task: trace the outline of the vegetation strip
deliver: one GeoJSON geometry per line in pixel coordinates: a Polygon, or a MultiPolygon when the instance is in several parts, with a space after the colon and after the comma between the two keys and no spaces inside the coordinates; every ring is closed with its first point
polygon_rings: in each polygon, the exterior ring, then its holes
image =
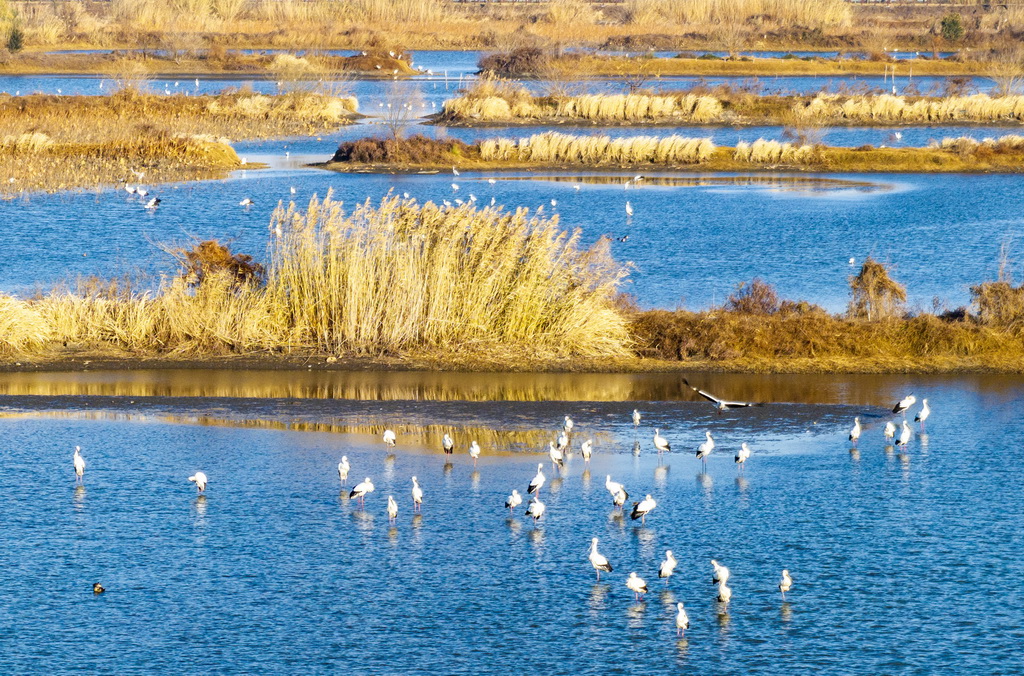
{"type": "Polygon", "coordinates": [[[946,139],[927,148],[842,148],[759,139],[753,143],[740,143],[735,148],[715,146],[709,138],[638,136],[613,139],[607,136],[582,136],[548,132],[517,140],[501,138],[468,144],[455,140],[438,140],[417,136],[406,139],[385,139],[371,138],[341,143],[333,159],[321,166],[338,171],[397,171],[442,170],[455,166],[467,169],[496,171],[541,168],[578,168],[682,169],[704,172],[778,170],[837,171],[854,173],[869,172],[997,172],[1012,173],[1024,170],[1024,136],[1012,135],[980,141],[965,137],[946,139]]]}

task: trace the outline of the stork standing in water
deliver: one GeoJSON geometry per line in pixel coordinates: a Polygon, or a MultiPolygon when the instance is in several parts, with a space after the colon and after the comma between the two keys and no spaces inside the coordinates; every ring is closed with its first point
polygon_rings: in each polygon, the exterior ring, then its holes
{"type": "Polygon", "coordinates": [[[743,441],[740,448],[735,456],[734,460],[742,472],[745,461],[750,457],[751,451],[747,443],[743,441]]]}
{"type": "Polygon", "coordinates": [[[598,551],[598,538],[592,538],[590,550],[588,558],[591,564],[595,570],[597,575],[597,580],[600,581],[600,571],[612,572],[613,568],[606,557],[598,551]]]}
{"type": "Polygon", "coordinates": [[[631,518],[634,520],[640,519],[642,521],[642,525],[645,525],[645,517],[650,512],[658,505],[649,493],[641,502],[634,503],[631,518]]]}
{"type": "Polygon", "coordinates": [[[512,513],[514,509],[522,503],[522,499],[520,495],[516,489],[513,489],[511,493],[505,502],[505,507],[512,513]]]}
{"type": "Polygon", "coordinates": [[[80,447],[76,446],[74,450],[73,459],[73,464],[76,477],[76,484],[84,484],[84,472],[86,467],[86,463],[80,452],[80,447]]]}
{"type": "Polygon", "coordinates": [[[912,435],[912,431],[908,424],[905,418],[902,423],[902,430],[899,438],[896,442],[896,446],[906,446],[910,440],[912,435]]]}
{"type": "Polygon", "coordinates": [[[203,471],[198,471],[193,475],[188,477],[188,481],[192,482],[196,485],[198,493],[203,493],[209,480],[203,471]]]}
{"type": "Polygon", "coordinates": [[[917,401],[915,396],[912,394],[905,397],[896,404],[892,410],[893,413],[897,415],[903,414],[905,416],[907,410],[917,401]]]}
{"type": "Polygon", "coordinates": [[[564,455],[561,449],[556,447],[553,442],[549,442],[549,454],[553,466],[560,467],[564,465],[564,455]]]}
{"type": "Polygon", "coordinates": [[[530,501],[525,515],[531,516],[534,520],[535,524],[542,517],[546,510],[546,506],[535,496],[530,501]]]}
{"type": "Polygon", "coordinates": [[[640,601],[642,595],[648,593],[648,588],[645,581],[634,572],[631,572],[626,582],[627,587],[634,592],[636,601],[640,601]]]}
{"type": "Polygon", "coordinates": [[[639,427],[641,420],[641,416],[640,412],[636,409],[634,409],[632,415],[632,419],[634,428],[636,429],[639,427]]]}
{"type": "Polygon", "coordinates": [[[728,568],[720,564],[715,560],[710,560],[713,567],[712,584],[725,584],[728,580],[730,576],[730,572],[728,568]]]}
{"type": "Polygon", "coordinates": [[[671,550],[666,550],[665,555],[665,560],[659,565],[659,578],[665,579],[667,585],[668,583],[669,579],[673,574],[678,562],[675,558],[671,550]]]}
{"type": "Polygon", "coordinates": [[[350,499],[354,498],[358,499],[361,509],[364,505],[365,495],[373,492],[375,488],[370,478],[366,477],[364,481],[357,484],[352,490],[349,495],[350,499]]]}
{"type": "Polygon", "coordinates": [[[543,463],[538,463],[538,468],[537,473],[528,486],[528,494],[535,494],[539,495],[539,491],[544,484],[546,479],[543,473],[543,463]]]}
{"type": "Polygon", "coordinates": [[[732,592],[731,588],[726,585],[725,582],[720,582],[718,585],[718,593],[717,600],[722,603],[728,604],[731,600],[732,592]]]}
{"type": "Polygon", "coordinates": [[[396,445],[396,441],[397,437],[395,431],[388,429],[383,432],[383,440],[386,446],[394,447],[396,445]]]}
{"type": "Polygon", "coordinates": [[[696,458],[701,460],[703,466],[706,468],[706,459],[712,452],[715,447],[715,443],[710,432],[711,431],[706,431],[706,441],[700,444],[696,453],[696,458]]]}
{"type": "Polygon", "coordinates": [[[788,570],[784,568],[778,587],[782,595],[783,602],[786,600],[786,593],[792,588],[792,580],[788,570]]]}
{"type": "Polygon", "coordinates": [[[849,434],[849,439],[852,443],[856,444],[860,437],[862,432],[862,429],[859,417],[855,417],[854,425],[849,434]]]}
{"type": "Polygon", "coordinates": [[[689,628],[689,620],[683,604],[682,602],[677,602],[677,613],[675,622],[677,630],[677,635],[681,637],[684,635],[685,630],[689,628]]]}
{"type": "Polygon", "coordinates": [[[473,460],[474,466],[476,468],[477,461],[480,456],[481,452],[481,448],[477,442],[474,439],[471,443],[469,450],[469,454],[473,460]]]}
{"type": "Polygon", "coordinates": [[[612,481],[611,476],[607,474],[606,479],[606,488],[612,496],[613,503],[615,507],[622,507],[628,499],[628,494],[623,485],[618,482],[612,481]]]}
{"type": "Polygon", "coordinates": [[[414,512],[418,512],[421,511],[422,502],[424,493],[418,483],[417,476],[411,477],[412,485],[411,493],[414,505],[414,512]]]}
{"type": "Polygon", "coordinates": [[[387,501],[387,512],[390,524],[396,521],[398,513],[398,507],[397,503],[394,499],[390,494],[387,501]]]}
{"type": "Polygon", "coordinates": [[[593,443],[591,439],[588,439],[582,443],[581,448],[581,452],[585,463],[589,463],[592,455],[592,451],[593,443]]]}
{"type": "Polygon", "coordinates": [[[660,434],[660,429],[655,429],[653,440],[654,446],[659,454],[669,452],[672,450],[668,440],[660,434]]]}
{"type": "Polygon", "coordinates": [[[922,400],[922,407],[918,414],[914,418],[915,422],[919,422],[921,430],[923,431],[925,427],[925,421],[927,420],[931,413],[927,398],[922,400]]]}
{"type": "Polygon", "coordinates": [[[346,456],[343,456],[337,467],[342,486],[347,485],[347,480],[350,469],[350,464],[346,456]]]}
{"type": "Polygon", "coordinates": [[[895,436],[896,430],[896,425],[891,421],[887,421],[883,430],[884,436],[887,442],[891,442],[895,436]]]}
{"type": "Polygon", "coordinates": [[[454,450],[454,442],[450,436],[447,432],[442,439],[442,446],[443,452],[447,455],[452,455],[454,450]]]}
{"type": "Polygon", "coordinates": [[[557,438],[557,448],[560,452],[565,449],[569,446],[569,435],[564,431],[561,432],[557,438]]]}
{"type": "Polygon", "coordinates": [[[563,430],[567,435],[571,433],[574,427],[574,423],[570,417],[567,414],[564,418],[563,426],[563,430]]]}

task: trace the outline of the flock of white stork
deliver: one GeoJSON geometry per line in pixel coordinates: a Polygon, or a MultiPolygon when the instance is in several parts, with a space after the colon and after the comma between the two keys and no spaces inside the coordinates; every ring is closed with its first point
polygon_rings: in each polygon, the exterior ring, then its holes
{"type": "MultiPolygon", "coordinates": [[[[537,472],[526,489],[530,497],[525,514],[533,518],[535,523],[545,515],[546,507],[540,499],[540,492],[546,481],[543,463],[538,463],[537,472]]],[[[549,442],[549,456],[554,467],[563,468],[575,422],[566,414],[557,442],[549,442]]],[[[727,583],[730,577],[729,569],[712,558],[712,582],[717,585],[717,601],[727,605],[732,599],[732,590],[727,583]]],[[[892,414],[903,415],[901,434],[894,444],[904,447],[911,441],[912,431],[906,420],[906,412],[918,401],[914,395],[908,395],[893,407],[892,414]]],[[[598,550],[598,537],[591,540],[588,558],[600,582],[602,572],[612,572],[614,568],[606,556],[598,550]]],[[[702,397],[712,402],[719,411],[735,408],[760,406],[764,404],[723,400],[693,386],[684,379],[684,383],[702,397]]],[[[623,484],[612,480],[611,475],[607,475],[605,485],[616,508],[624,509],[629,496],[623,484]]],[[[657,501],[648,493],[644,498],[632,505],[631,518],[645,523],[646,516],[657,507],[657,501]]],[[[365,497],[376,490],[370,477],[366,477],[350,491],[348,498],[358,500],[360,507],[365,507],[365,497]]],[[[634,571],[629,573],[625,584],[634,594],[637,601],[649,591],[646,581],[634,571]]],[[[667,550],[658,570],[658,577],[667,581],[673,574],[678,563],[671,550],[667,550]]],[[[715,447],[715,441],[708,430],[704,442],[698,446],[695,456],[705,464],[715,447]]],[[[86,465],[80,447],[76,445],[73,456],[76,483],[83,483],[86,465]]],[[[421,510],[424,494],[417,477],[413,475],[411,491],[414,513],[421,510]]],[[[683,602],[677,604],[676,627],[680,637],[689,627],[689,620],[683,602]]],[[[658,428],[654,430],[653,443],[659,454],[671,452],[671,445],[658,428]]],[[[342,486],[347,486],[351,465],[347,456],[343,456],[337,467],[342,486]]],[[[784,601],[794,582],[785,568],[777,585],[784,601]]],[[[205,493],[209,478],[204,472],[198,471],[187,480],[194,483],[199,493],[205,493]]],[[[523,497],[514,488],[504,503],[511,513],[523,503],[523,497]]],[[[397,520],[399,509],[393,494],[387,497],[387,514],[391,524],[397,520]]],[[[923,399],[921,408],[913,420],[923,427],[931,412],[927,399],[923,399]]],[[[744,441],[733,459],[740,469],[752,453],[744,441]]],[[[854,425],[849,434],[849,440],[855,444],[859,441],[863,430],[859,416],[855,418],[854,425]]],[[[580,446],[581,454],[585,462],[589,464],[593,451],[593,441],[587,438],[580,446]]],[[[442,450],[446,456],[453,455],[455,447],[454,441],[447,432],[442,439],[442,450]]],[[[883,433],[888,443],[894,439],[898,427],[890,419],[884,426],[883,433]]],[[[398,441],[396,433],[389,429],[382,434],[385,446],[394,447],[398,441]]],[[[482,450],[475,439],[468,448],[475,467],[482,450]]],[[[639,429],[642,415],[635,408],[632,414],[633,429],[639,429]]]]}

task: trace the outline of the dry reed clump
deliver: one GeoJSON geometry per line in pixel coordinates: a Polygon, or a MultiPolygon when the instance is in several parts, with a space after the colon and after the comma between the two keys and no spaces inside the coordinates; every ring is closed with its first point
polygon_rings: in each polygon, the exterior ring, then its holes
{"type": "Polygon", "coordinates": [[[612,260],[606,239],[586,251],[579,248],[580,232],[566,233],[558,228],[557,218],[543,219],[522,208],[513,212],[466,206],[453,210],[387,196],[377,207],[367,201],[347,216],[329,196],[322,202],[312,201],[305,212],[281,208],[272,217],[275,230],[267,294],[283,309],[295,334],[293,342],[311,345],[320,350],[399,351],[415,348],[455,349],[491,345],[522,350],[596,356],[623,355],[628,339],[624,321],[611,302],[625,271],[612,260]]]}
{"type": "Polygon", "coordinates": [[[795,104],[793,112],[802,119],[837,120],[860,122],[891,122],[924,123],[1019,121],[1024,120],[1024,96],[1011,96],[991,97],[985,94],[931,98],[922,97],[912,98],[887,94],[851,97],[834,94],[819,94],[808,102],[795,104]]]}
{"type": "Polygon", "coordinates": [[[80,350],[120,349],[139,353],[184,354],[287,350],[379,354],[421,350],[449,354],[498,351],[523,358],[543,356],[611,357],[628,352],[627,323],[613,302],[626,270],[614,262],[604,239],[588,249],[580,248],[580,233],[560,231],[556,218],[543,219],[522,209],[513,212],[468,207],[446,209],[389,196],[376,205],[366,202],[347,215],[329,195],[323,200],[313,199],[306,210],[280,206],[272,218],[270,256],[265,284],[233,266],[239,257],[215,246],[202,253],[201,276],[187,260],[187,274],[165,282],[153,291],[101,288],[56,291],[32,300],[0,298],[0,355],[35,353],[63,345],[80,350]]]}
{"type": "Polygon", "coordinates": [[[613,163],[624,164],[691,164],[705,162],[713,156],[715,147],[709,138],[688,138],[676,136],[661,137],[643,136],[612,139],[607,136],[576,136],[554,132],[549,132],[514,141],[506,139],[490,139],[480,143],[480,157],[484,160],[521,162],[591,164],[613,163]]]}
{"type": "Polygon", "coordinates": [[[255,94],[223,98],[215,98],[209,101],[207,110],[218,116],[266,119],[293,119],[321,123],[340,123],[349,120],[357,110],[358,103],[355,97],[333,97],[317,93],[301,92],[291,92],[275,96],[255,94]]]}
{"type": "Polygon", "coordinates": [[[771,141],[762,138],[753,143],[741,142],[737,143],[733,153],[733,158],[738,161],[760,164],[806,164],[816,161],[817,157],[816,148],[810,144],[798,145],[787,142],[771,141]]]}
{"type": "Polygon", "coordinates": [[[524,88],[508,92],[481,95],[477,92],[446,101],[444,105],[444,117],[455,120],[497,121],[556,118],[619,122],[671,121],[678,122],[710,123],[719,119],[724,111],[721,102],[713,96],[691,94],[673,95],[626,94],[620,95],[601,94],[559,97],[531,97],[524,88]]]}
{"type": "Polygon", "coordinates": [[[632,24],[650,26],[667,22],[680,25],[727,26],[739,26],[770,23],[783,27],[798,26],[808,28],[822,28],[849,25],[851,17],[850,7],[840,0],[811,0],[804,2],[797,0],[627,0],[625,9],[632,24]]]}
{"type": "Polygon", "coordinates": [[[849,278],[851,297],[848,313],[851,318],[861,318],[869,321],[896,317],[900,315],[907,297],[905,287],[892,279],[886,266],[869,256],[865,260],[858,274],[849,278]]]}
{"type": "Polygon", "coordinates": [[[930,147],[955,153],[967,157],[989,153],[1013,153],[1024,150],[1024,136],[1018,135],[1005,135],[998,138],[985,138],[979,141],[971,137],[946,137],[937,143],[933,143],[930,147]]]}

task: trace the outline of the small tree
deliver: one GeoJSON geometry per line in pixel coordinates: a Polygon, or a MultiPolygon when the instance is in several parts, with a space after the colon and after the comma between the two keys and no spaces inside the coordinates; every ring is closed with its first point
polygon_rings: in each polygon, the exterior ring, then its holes
{"type": "Polygon", "coordinates": [[[906,288],[891,278],[885,265],[868,256],[864,262],[858,275],[850,277],[851,300],[848,313],[851,317],[875,320],[897,316],[902,310],[902,306],[906,299],[906,288]]]}
{"type": "Polygon", "coordinates": [[[727,310],[743,314],[758,315],[771,315],[777,313],[780,307],[780,301],[777,293],[772,285],[758,278],[754,278],[750,283],[740,283],[735,292],[728,297],[726,305],[727,310]]]}
{"type": "Polygon", "coordinates": [[[180,248],[171,252],[182,266],[182,276],[195,286],[201,286],[207,278],[221,274],[227,274],[234,278],[235,285],[262,284],[266,279],[266,272],[263,266],[255,262],[250,255],[237,253],[232,254],[229,247],[215,240],[207,240],[197,243],[190,249],[180,248]]]}
{"type": "Polygon", "coordinates": [[[24,32],[18,24],[12,24],[8,37],[6,45],[7,50],[12,53],[20,52],[24,46],[24,32]]]}
{"type": "Polygon", "coordinates": [[[965,36],[965,29],[961,15],[958,13],[950,13],[942,18],[940,24],[940,33],[944,40],[952,44],[960,41],[965,36]]]}

